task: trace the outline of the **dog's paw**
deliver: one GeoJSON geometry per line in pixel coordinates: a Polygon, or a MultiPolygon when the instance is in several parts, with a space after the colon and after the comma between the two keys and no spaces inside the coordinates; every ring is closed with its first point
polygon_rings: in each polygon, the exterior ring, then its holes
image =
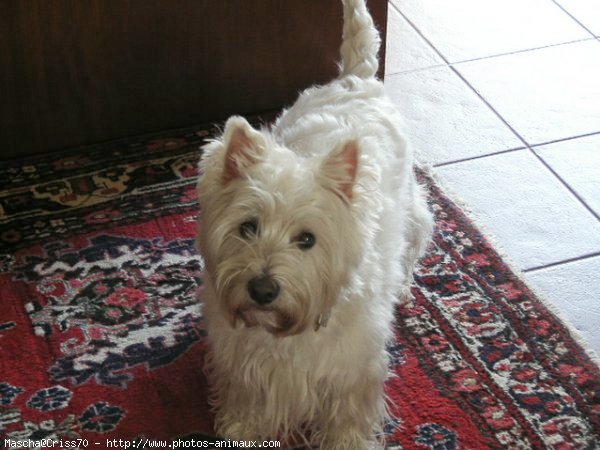
{"type": "Polygon", "coordinates": [[[338,434],[335,436],[327,436],[323,441],[319,447],[322,450],[383,450],[384,446],[379,442],[373,439],[366,438],[358,433],[348,430],[347,434],[338,434]]]}
{"type": "Polygon", "coordinates": [[[259,439],[259,433],[254,429],[253,425],[236,419],[226,418],[220,418],[216,427],[216,432],[220,437],[228,439],[246,441],[254,441],[259,439]]]}

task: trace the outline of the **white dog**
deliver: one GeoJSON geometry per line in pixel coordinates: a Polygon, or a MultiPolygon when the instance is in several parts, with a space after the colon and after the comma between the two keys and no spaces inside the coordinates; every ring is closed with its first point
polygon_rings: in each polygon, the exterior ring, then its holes
{"type": "Polygon", "coordinates": [[[401,119],[384,92],[383,84],[375,78],[380,39],[363,0],[344,0],[344,26],[339,77],[325,86],[308,89],[269,129],[255,130],[241,117],[229,118],[222,137],[205,145],[198,188],[201,209],[198,244],[207,271],[203,301],[210,350],[206,362],[216,416],[216,432],[230,439],[298,439],[322,449],[362,449],[380,447],[381,428],[387,413],[383,386],[388,374],[386,344],[392,337],[393,310],[399,294],[407,294],[415,261],[424,250],[431,234],[431,218],[421,190],[414,177],[412,155],[400,130],[401,119]]]}

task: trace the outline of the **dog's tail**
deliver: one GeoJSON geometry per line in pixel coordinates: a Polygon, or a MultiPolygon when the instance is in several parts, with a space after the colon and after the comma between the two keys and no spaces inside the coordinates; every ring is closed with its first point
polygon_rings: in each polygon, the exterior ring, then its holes
{"type": "Polygon", "coordinates": [[[340,76],[353,75],[363,78],[367,78],[374,77],[378,69],[378,53],[381,41],[379,34],[367,9],[365,0],[342,0],[344,9],[343,41],[341,47],[340,76]]]}

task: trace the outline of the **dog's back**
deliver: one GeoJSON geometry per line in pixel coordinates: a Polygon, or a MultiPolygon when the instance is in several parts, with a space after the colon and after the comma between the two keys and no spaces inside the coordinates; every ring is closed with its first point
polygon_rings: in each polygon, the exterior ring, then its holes
{"type": "MultiPolygon", "coordinates": [[[[379,146],[387,148],[395,147],[395,155],[387,155],[377,152],[381,162],[392,163],[392,159],[405,159],[406,144],[404,139],[403,122],[395,108],[387,98],[381,81],[377,79],[377,72],[379,67],[378,56],[381,40],[364,0],[342,0],[344,20],[338,77],[326,85],[312,87],[301,93],[295,103],[288,109],[283,111],[270,130],[276,140],[299,154],[309,157],[326,153],[338,143],[355,135],[365,139],[372,135],[378,140],[389,139],[394,141],[379,146]]],[[[366,149],[362,148],[360,153],[371,153],[366,149]]]]}

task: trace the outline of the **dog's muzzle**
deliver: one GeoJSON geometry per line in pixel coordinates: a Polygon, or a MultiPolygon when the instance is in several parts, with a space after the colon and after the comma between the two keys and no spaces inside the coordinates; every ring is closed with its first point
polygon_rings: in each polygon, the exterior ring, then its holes
{"type": "Polygon", "coordinates": [[[260,277],[256,277],[249,280],[247,287],[248,294],[253,301],[260,305],[266,305],[271,303],[278,297],[280,290],[279,284],[270,275],[265,275],[260,277]]]}

